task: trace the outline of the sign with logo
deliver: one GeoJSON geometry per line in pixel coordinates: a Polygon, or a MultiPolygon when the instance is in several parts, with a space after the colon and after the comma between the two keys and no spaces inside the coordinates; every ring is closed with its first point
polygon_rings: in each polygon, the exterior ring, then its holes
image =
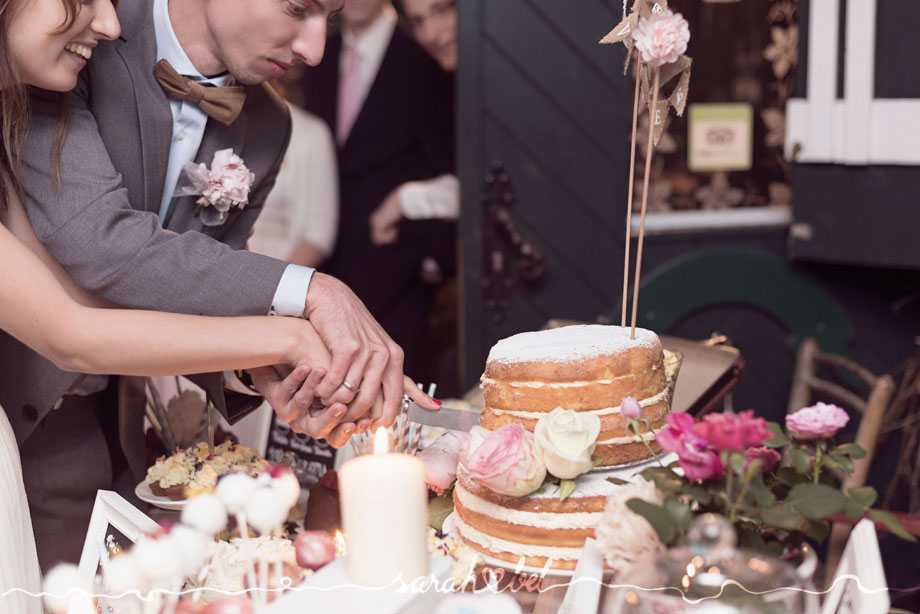
{"type": "Polygon", "coordinates": [[[746,103],[716,104],[699,103],[689,105],[688,140],[688,168],[695,172],[718,171],[738,171],[749,170],[752,166],[753,124],[753,110],[751,105],[746,103]]]}

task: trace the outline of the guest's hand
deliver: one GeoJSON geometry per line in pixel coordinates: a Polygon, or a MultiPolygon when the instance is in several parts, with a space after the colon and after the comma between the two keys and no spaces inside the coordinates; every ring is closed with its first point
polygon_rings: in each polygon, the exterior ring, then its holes
{"type": "Polygon", "coordinates": [[[320,273],[314,273],[309,289],[305,314],[332,354],[332,363],[322,381],[315,389],[315,393],[323,399],[325,405],[344,403],[349,405],[348,414],[342,422],[355,422],[366,414],[382,391],[382,407],[368,426],[374,429],[384,416],[395,416],[402,401],[403,389],[403,351],[387,334],[368,311],[359,298],[344,284],[333,277],[320,273]]]}
{"type": "Polygon", "coordinates": [[[340,436],[345,436],[345,441],[354,432],[355,424],[339,424],[347,412],[347,406],[338,402],[325,407],[316,407],[314,403],[320,399],[314,391],[327,373],[324,368],[313,368],[308,365],[300,365],[283,378],[274,367],[260,367],[249,370],[254,386],[265,398],[274,409],[280,420],[288,424],[297,432],[306,434],[317,439],[327,437],[333,428],[337,428],[340,436]]]}
{"type": "Polygon", "coordinates": [[[394,243],[398,237],[398,223],[403,217],[399,197],[399,187],[390,193],[384,200],[372,213],[369,219],[371,240],[376,245],[384,245],[394,243]]]}

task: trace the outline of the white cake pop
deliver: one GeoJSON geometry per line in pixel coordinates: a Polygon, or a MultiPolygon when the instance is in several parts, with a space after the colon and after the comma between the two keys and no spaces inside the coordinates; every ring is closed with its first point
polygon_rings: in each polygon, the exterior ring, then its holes
{"type": "Polygon", "coordinates": [[[226,507],[227,512],[231,515],[236,515],[245,507],[251,497],[253,492],[257,486],[255,479],[244,473],[235,473],[224,476],[220,479],[216,488],[216,494],[226,507]]]}
{"type": "Polygon", "coordinates": [[[282,469],[279,473],[271,482],[271,486],[279,495],[283,504],[288,511],[297,503],[301,489],[300,484],[293,472],[288,469],[282,469]]]}
{"type": "Polygon", "coordinates": [[[147,585],[137,569],[134,557],[130,552],[113,558],[105,569],[104,576],[104,581],[109,595],[116,596],[132,591],[143,591],[147,585]]]}
{"type": "Polygon", "coordinates": [[[252,495],[245,508],[245,513],[250,525],[263,535],[267,535],[275,529],[280,527],[287,517],[288,511],[285,507],[281,497],[275,489],[269,486],[257,489],[252,495]]]}
{"type": "Polygon", "coordinates": [[[181,560],[182,554],[177,545],[165,535],[161,539],[141,538],[130,551],[137,570],[141,576],[152,584],[156,584],[179,577],[181,573],[181,560]]]}
{"type": "Polygon", "coordinates": [[[49,611],[53,614],[64,614],[68,611],[71,598],[80,595],[86,595],[86,591],[81,582],[78,567],[72,564],[62,563],[51,569],[45,576],[43,581],[44,601],[49,611]]]}
{"type": "Polygon", "coordinates": [[[173,526],[168,536],[176,545],[181,555],[182,576],[196,574],[208,559],[214,542],[206,535],[197,529],[181,524],[173,526]]]}
{"type": "Polygon", "coordinates": [[[182,510],[181,519],[183,523],[199,530],[209,536],[215,535],[226,527],[228,519],[228,511],[224,504],[217,496],[208,494],[201,494],[188,501],[182,510]]]}

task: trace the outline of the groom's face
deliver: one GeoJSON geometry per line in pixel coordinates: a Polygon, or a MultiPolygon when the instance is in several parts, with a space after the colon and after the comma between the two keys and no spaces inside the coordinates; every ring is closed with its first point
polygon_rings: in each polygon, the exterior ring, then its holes
{"type": "Polygon", "coordinates": [[[247,84],[255,84],[283,76],[293,63],[299,60],[315,67],[322,58],[326,37],[326,27],[330,15],[341,10],[344,0],[213,0],[207,4],[207,22],[215,47],[215,54],[238,81],[247,84]]]}

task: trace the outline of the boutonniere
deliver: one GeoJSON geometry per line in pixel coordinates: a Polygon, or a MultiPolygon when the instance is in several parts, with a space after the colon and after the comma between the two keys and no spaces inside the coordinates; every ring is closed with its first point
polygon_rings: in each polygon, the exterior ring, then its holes
{"type": "Polygon", "coordinates": [[[244,208],[248,203],[248,196],[255,177],[239,156],[233,153],[232,149],[225,149],[215,152],[210,169],[203,163],[187,162],[183,168],[184,181],[180,179],[175,195],[180,196],[195,195],[200,197],[196,202],[195,214],[200,214],[202,223],[207,226],[219,226],[227,220],[229,210],[234,207],[244,208]]]}

